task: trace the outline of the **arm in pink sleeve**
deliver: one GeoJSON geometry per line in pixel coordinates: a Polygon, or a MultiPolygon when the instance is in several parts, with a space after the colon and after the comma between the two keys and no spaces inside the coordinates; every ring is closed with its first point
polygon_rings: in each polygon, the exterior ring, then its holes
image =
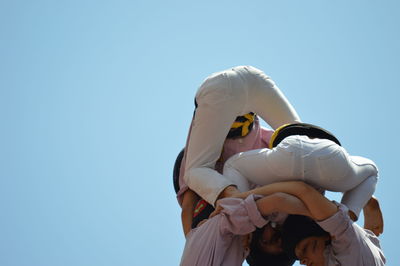
{"type": "Polygon", "coordinates": [[[260,228],[264,226],[268,221],[262,217],[257,207],[256,203],[256,199],[254,195],[249,195],[246,199],[232,198],[225,198],[220,201],[220,205],[223,209],[220,214],[223,218],[221,220],[220,229],[222,234],[226,234],[243,235],[253,232],[256,228],[260,228]]]}
{"type": "Polygon", "coordinates": [[[355,239],[355,233],[352,224],[353,223],[347,215],[347,208],[343,205],[337,204],[339,207],[338,211],[332,216],[322,221],[318,222],[319,225],[332,236],[333,240],[332,241],[332,246],[335,252],[342,253],[349,249],[355,239]]]}

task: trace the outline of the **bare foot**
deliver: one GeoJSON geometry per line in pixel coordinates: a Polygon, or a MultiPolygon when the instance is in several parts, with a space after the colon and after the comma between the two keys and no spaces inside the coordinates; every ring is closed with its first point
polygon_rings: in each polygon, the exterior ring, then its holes
{"type": "Polygon", "coordinates": [[[372,231],[377,236],[378,236],[382,233],[383,233],[384,224],[383,217],[379,204],[378,200],[373,195],[371,198],[364,207],[363,209],[364,215],[364,228],[372,231]]]}

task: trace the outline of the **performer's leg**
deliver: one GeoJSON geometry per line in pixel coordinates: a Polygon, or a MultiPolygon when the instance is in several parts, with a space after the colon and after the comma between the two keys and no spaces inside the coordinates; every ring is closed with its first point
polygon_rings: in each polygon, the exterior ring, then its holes
{"type": "Polygon", "coordinates": [[[366,179],[354,188],[350,190],[345,192],[342,198],[341,203],[345,204],[356,216],[357,220],[360,212],[374,193],[377,181],[377,176],[371,176],[366,178],[366,179]]]}
{"type": "Polygon", "coordinates": [[[219,194],[231,183],[214,169],[215,164],[220,156],[225,139],[232,124],[236,117],[241,114],[244,105],[246,92],[243,84],[232,90],[231,83],[241,82],[240,77],[228,77],[226,70],[212,75],[202,84],[197,93],[196,98],[198,106],[195,112],[186,148],[185,167],[185,171],[184,178],[187,185],[209,203],[214,204],[219,194]]]}
{"type": "Polygon", "coordinates": [[[357,219],[361,210],[374,193],[377,180],[378,172],[376,165],[371,160],[361,157],[355,156],[351,156],[341,147],[336,145],[332,145],[325,155],[318,158],[318,162],[320,174],[320,181],[319,185],[327,190],[344,192],[342,203],[346,205],[353,213],[357,219]]]}
{"type": "Polygon", "coordinates": [[[295,153],[290,151],[286,151],[279,146],[271,150],[269,149],[259,149],[240,153],[231,157],[225,164],[223,174],[228,179],[237,186],[239,191],[244,191],[248,190],[252,184],[261,185],[267,185],[276,182],[295,180],[299,179],[299,177],[294,175],[295,171],[294,167],[297,165],[295,153]]]}
{"type": "Polygon", "coordinates": [[[361,210],[370,199],[373,194],[375,190],[378,178],[378,170],[375,164],[370,160],[362,157],[356,156],[351,156],[349,161],[352,167],[352,171],[348,174],[348,179],[353,181],[348,183],[356,184],[351,190],[347,190],[344,194],[342,198],[342,203],[344,204],[358,217],[361,210]],[[355,181],[362,181],[359,183],[355,181]]]}
{"type": "Polygon", "coordinates": [[[274,129],[275,129],[284,124],[300,122],[300,118],[294,108],[273,80],[262,71],[256,68],[249,66],[239,68],[239,73],[243,75],[247,79],[251,81],[252,88],[249,92],[247,104],[247,108],[257,114],[274,129]]]}
{"type": "Polygon", "coordinates": [[[297,113],[271,79],[261,71],[252,67],[245,67],[241,66],[214,74],[207,79],[200,88],[196,96],[198,105],[192,125],[187,147],[186,161],[184,178],[189,187],[213,205],[219,194],[226,186],[230,185],[229,181],[213,169],[215,164],[221,153],[224,141],[233,122],[237,116],[250,112],[256,112],[274,128],[286,123],[300,121],[297,113]]]}

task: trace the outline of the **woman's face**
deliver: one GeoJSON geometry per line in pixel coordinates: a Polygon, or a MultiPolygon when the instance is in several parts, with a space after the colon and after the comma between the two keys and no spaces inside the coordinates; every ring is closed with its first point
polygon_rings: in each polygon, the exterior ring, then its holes
{"type": "Polygon", "coordinates": [[[329,236],[323,236],[319,237],[309,237],[304,239],[297,244],[295,250],[296,256],[300,259],[300,264],[310,266],[324,266],[325,264],[324,252],[326,245],[326,241],[329,240],[329,236]]]}
{"type": "Polygon", "coordinates": [[[281,234],[279,229],[275,229],[269,224],[264,227],[263,233],[261,235],[259,242],[259,246],[262,251],[271,254],[279,254],[283,252],[282,245],[282,241],[281,234]]]}

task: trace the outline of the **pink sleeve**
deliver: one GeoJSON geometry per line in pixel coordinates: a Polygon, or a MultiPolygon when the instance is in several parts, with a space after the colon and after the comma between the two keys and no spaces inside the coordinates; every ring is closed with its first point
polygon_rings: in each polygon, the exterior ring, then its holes
{"type": "Polygon", "coordinates": [[[256,199],[254,195],[249,195],[245,200],[237,198],[226,198],[221,200],[220,204],[223,209],[220,215],[222,216],[220,228],[222,234],[226,234],[243,235],[253,232],[256,228],[260,228],[264,226],[268,221],[262,217],[257,207],[255,200],[256,199]]]}
{"type": "Polygon", "coordinates": [[[330,255],[334,261],[340,262],[340,265],[385,265],[386,259],[380,247],[378,238],[371,232],[362,228],[352,221],[350,219],[347,214],[348,208],[342,204],[336,203],[339,207],[339,210],[332,216],[325,220],[318,223],[323,229],[331,234],[332,238],[331,244],[332,246],[332,251],[330,255]]]}
{"type": "Polygon", "coordinates": [[[353,244],[356,234],[352,225],[354,223],[350,219],[347,214],[347,207],[341,204],[335,202],[339,207],[337,212],[332,216],[323,221],[318,222],[319,225],[333,237],[332,246],[336,252],[340,253],[345,251],[349,249],[353,244]]]}

